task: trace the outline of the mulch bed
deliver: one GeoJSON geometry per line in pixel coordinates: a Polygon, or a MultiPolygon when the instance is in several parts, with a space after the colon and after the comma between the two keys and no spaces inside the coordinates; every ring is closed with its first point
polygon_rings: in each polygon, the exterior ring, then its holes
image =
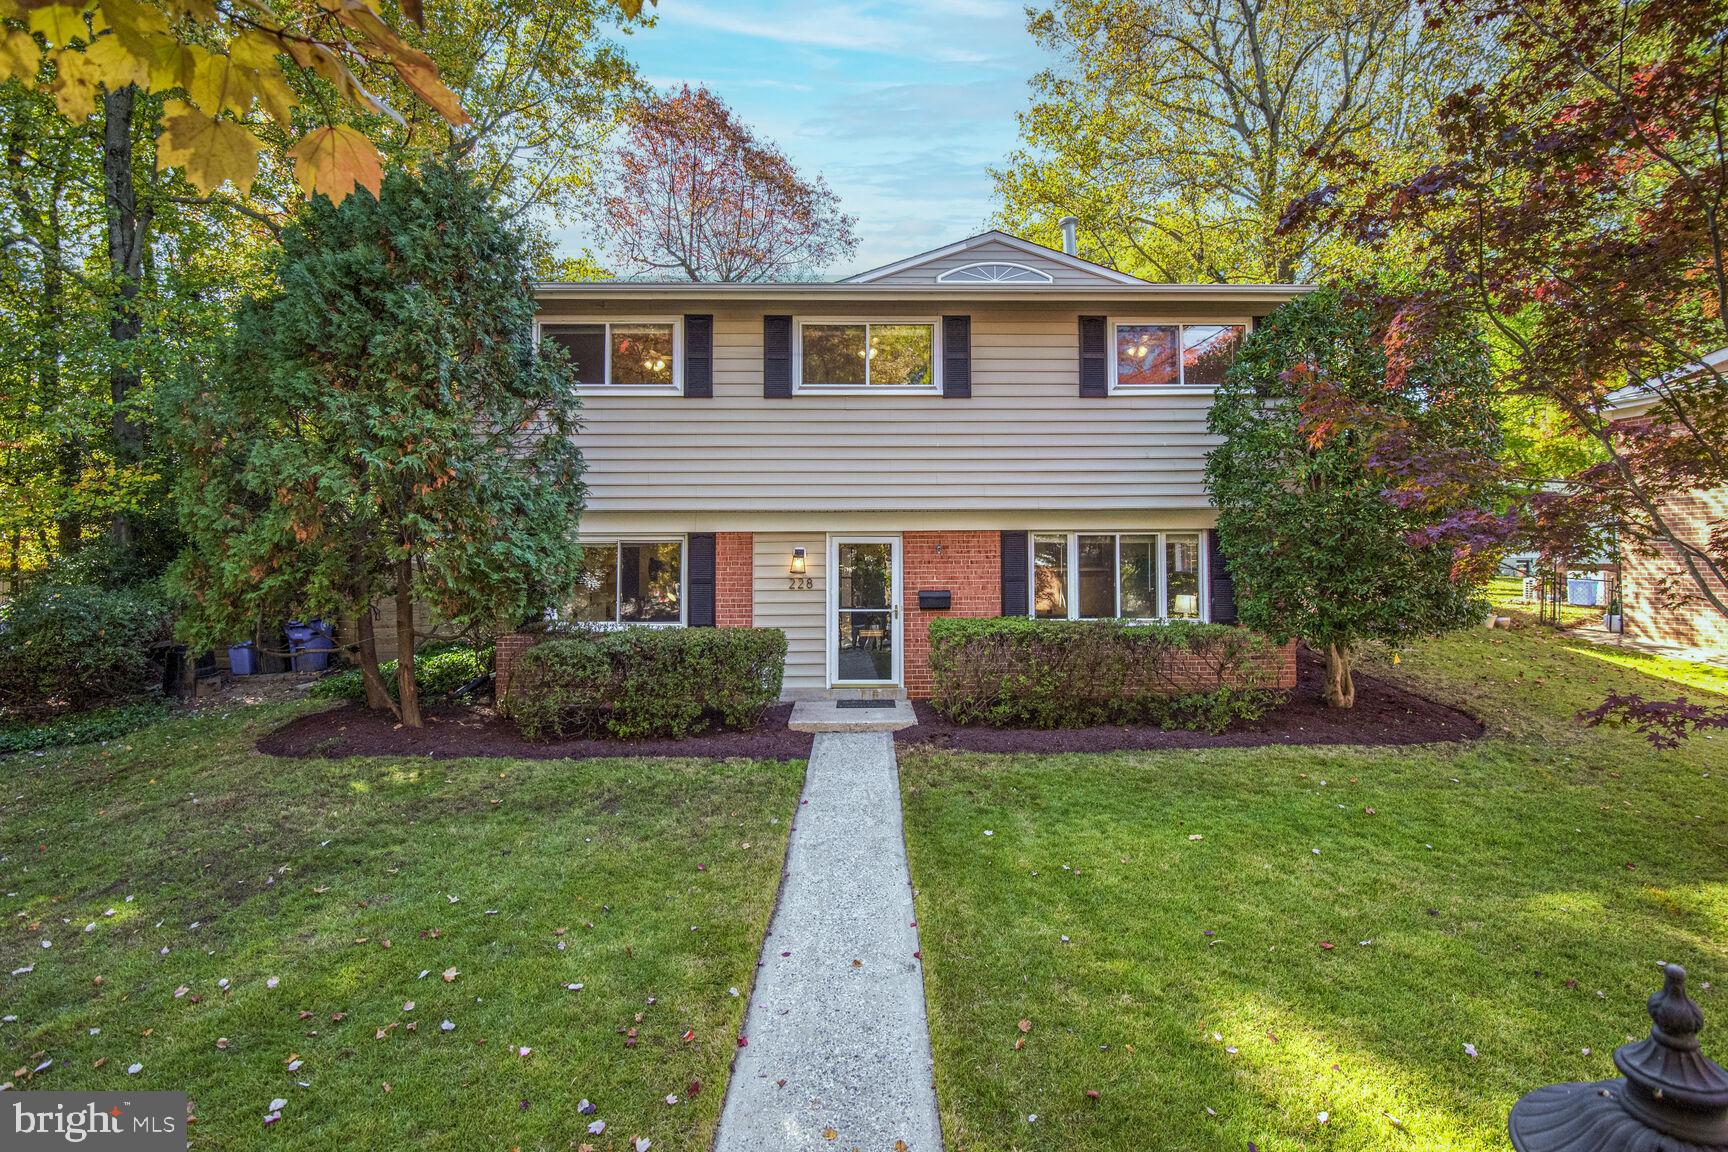
{"type": "MultiPolygon", "coordinates": [[[[1323,661],[1305,650],[1298,654],[1298,684],[1288,701],[1254,723],[1237,725],[1222,734],[1117,726],[1053,730],[1019,730],[956,726],[939,717],[925,702],[914,702],[919,724],[895,733],[896,743],[974,752],[1053,754],[1143,750],[1351,744],[1389,746],[1474,739],[1482,734],[1484,725],[1464,712],[1434,702],[1385,680],[1356,674],[1357,705],[1347,712],[1328,708],[1322,698],[1323,661]]],[[[258,740],[258,749],[266,754],[290,757],[324,757],[420,755],[438,758],[505,757],[532,759],[586,759],[616,757],[685,757],[711,759],[807,760],[814,736],[787,729],[792,704],[774,705],[754,731],[711,733],[681,740],[631,740],[587,739],[537,743],[524,740],[510,723],[483,707],[451,707],[429,712],[421,730],[399,728],[390,716],[352,704],[298,718],[258,740]]]]}
{"type": "Polygon", "coordinates": [[[1283,745],[1340,745],[1393,746],[1475,739],[1485,731],[1481,721],[1461,711],[1435,702],[1388,681],[1356,672],[1356,705],[1350,710],[1329,709],[1322,697],[1324,660],[1305,649],[1298,649],[1298,683],[1287,701],[1254,723],[1240,723],[1221,734],[1142,727],[1109,726],[1051,730],[1000,729],[954,726],[920,701],[913,705],[920,723],[895,734],[897,743],[971,752],[1053,754],[1165,749],[1244,748],[1283,745]]]}
{"type": "Polygon", "coordinates": [[[788,702],[770,708],[756,729],[745,732],[722,732],[687,738],[638,740],[578,739],[541,743],[524,740],[511,723],[483,707],[450,707],[427,713],[423,729],[398,728],[389,713],[376,713],[357,703],[303,716],[261,738],[256,746],[265,754],[293,757],[324,757],[420,755],[444,759],[468,757],[507,757],[527,759],[588,759],[618,757],[687,757],[708,759],[747,758],[767,760],[807,760],[814,735],[787,729],[792,707],[788,702]]]}

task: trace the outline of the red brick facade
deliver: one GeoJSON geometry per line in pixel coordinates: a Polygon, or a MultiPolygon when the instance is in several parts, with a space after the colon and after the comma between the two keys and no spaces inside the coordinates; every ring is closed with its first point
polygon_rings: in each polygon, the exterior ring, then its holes
{"type": "Polygon", "coordinates": [[[512,667],[516,659],[544,637],[539,633],[513,633],[498,636],[495,641],[494,672],[495,699],[502,701],[506,692],[512,667]]]}
{"type": "Polygon", "coordinates": [[[716,535],[716,625],[722,627],[750,627],[753,622],[753,538],[751,533],[723,532],[716,535]]]}
{"type": "MultiPolygon", "coordinates": [[[[1001,615],[1001,572],[1000,533],[995,531],[948,531],[902,533],[903,674],[907,695],[915,699],[929,698],[931,687],[928,633],[931,619],[939,616],[992,617],[1001,615]],[[951,595],[951,609],[925,612],[918,607],[919,591],[947,590],[951,595]]],[[[716,624],[723,627],[745,627],[753,625],[754,574],[753,541],[751,533],[716,533],[716,624]]],[[[543,637],[535,632],[498,636],[495,659],[495,684],[501,696],[506,690],[514,660],[543,637]]],[[[1292,688],[1296,681],[1295,643],[1290,643],[1277,650],[1277,681],[1279,688],[1292,688]]],[[[1204,685],[1217,674],[1202,655],[1191,658],[1196,686],[1204,685]]]]}
{"type": "MultiPolygon", "coordinates": [[[[1676,548],[1660,542],[1650,551],[1628,548],[1622,564],[1622,600],[1626,636],[1686,648],[1728,650],[1728,619],[1706,599],[1683,563],[1676,548]]],[[[1728,488],[1711,491],[1699,491],[1664,502],[1661,512],[1679,537],[1706,547],[1712,532],[1728,520],[1728,488]]],[[[1719,584],[1714,587],[1718,595],[1728,600],[1728,589],[1719,584]]]]}
{"type": "Polygon", "coordinates": [[[903,670],[908,697],[918,699],[928,698],[931,688],[928,633],[930,620],[936,616],[993,617],[1001,615],[1000,532],[907,532],[902,535],[902,566],[904,634],[903,670]],[[950,590],[952,607],[946,611],[923,612],[918,606],[919,590],[950,590]]]}

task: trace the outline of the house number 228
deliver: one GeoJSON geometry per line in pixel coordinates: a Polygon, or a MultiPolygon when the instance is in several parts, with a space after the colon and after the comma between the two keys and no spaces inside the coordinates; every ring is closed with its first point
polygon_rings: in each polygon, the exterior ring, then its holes
{"type": "Polygon", "coordinates": [[[807,590],[814,590],[815,586],[814,576],[794,576],[788,577],[788,590],[796,591],[807,590]]]}

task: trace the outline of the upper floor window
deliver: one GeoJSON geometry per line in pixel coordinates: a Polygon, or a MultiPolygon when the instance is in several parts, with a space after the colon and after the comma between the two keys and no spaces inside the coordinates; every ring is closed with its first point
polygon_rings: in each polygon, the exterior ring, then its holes
{"type": "Polygon", "coordinates": [[[937,326],[935,320],[855,321],[826,320],[801,322],[798,327],[798,388],[811,390],[906,391],[935,391],[938,387],[937,364],[939,360],[937,326]]]}
{"type": "Polygon", "coordinates": [[[679,321],[670,317],[539,324],[540,339],[558,344],[566,350],[575,369],[577,382],[584,387],[676,392],[681,386],[679,321]]]}
{"type": "Polygon", "coordinates": [[[1244,324],[1183,324],[1128,320],[1114,321],[1113,390],[1187,388],[1214,388],[1220,385],[1247,330],[1244,324]]]}
{"type": "Polygon", "coordinates": [[[1031,540],[1033,580],[1031,614],[1040,618],[1071,619],[1202,619],[1204,610],[1202,537],[1198,531],[1151,533],[1033,533],[1031,540]]]}

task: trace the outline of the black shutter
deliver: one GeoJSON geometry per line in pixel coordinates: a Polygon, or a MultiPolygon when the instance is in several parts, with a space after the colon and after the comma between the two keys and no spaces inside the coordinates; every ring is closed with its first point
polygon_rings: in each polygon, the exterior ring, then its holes
{"type": "Polygon", "coordinates": [[[1001,615],[1005,617],[1029,615],[1028,533],[1021,531],[1005,531],[1000,533],[1001,569],[1001,615]]]}
{"type": "Polygon", "coordinates": [[[1216,530],[1208,530],[1205,534],[1207,543],[1209,576],[1208,587],[1210,614],[1210,620],[1215,623],[1235,623],[1238,618],[1233,581],[1216,530]]]}
{"type": "Polygon", "coordinates": [[[1101,316],[1080,316],[1078,320],[1079,334],[1079,396],[1089,398],[1101,398],[1108,396],[1108,378],[1107,327],[1106,318],[1101,316]]]}
{"type": "Polygon", "coordinates": [[[713,394],[713,315],[685,315],[684,320],[684,395],[689,398],[711,398],[713,394]]]}
{"type": "Polygon", "coordinates": [[[687,537],[686,573],[688,586],[686,592],[687,602],[686,623],[692,627],[714,627],[716,622],[716,536],[712,533],[694,533],[687,537]]]}
{"type": "Polygon", "coordinates": [[[969,316],[944,316],[943,321],[943,377],[942,390],[944,398],[971,398],[971,352],[969,316]]]}
{"type": "Polygon", "coordinates": [[[764,316],[763,357],[763,394],[765,398],[790,398],[792,393],[792,317],[782,316],[764,316]]]}

